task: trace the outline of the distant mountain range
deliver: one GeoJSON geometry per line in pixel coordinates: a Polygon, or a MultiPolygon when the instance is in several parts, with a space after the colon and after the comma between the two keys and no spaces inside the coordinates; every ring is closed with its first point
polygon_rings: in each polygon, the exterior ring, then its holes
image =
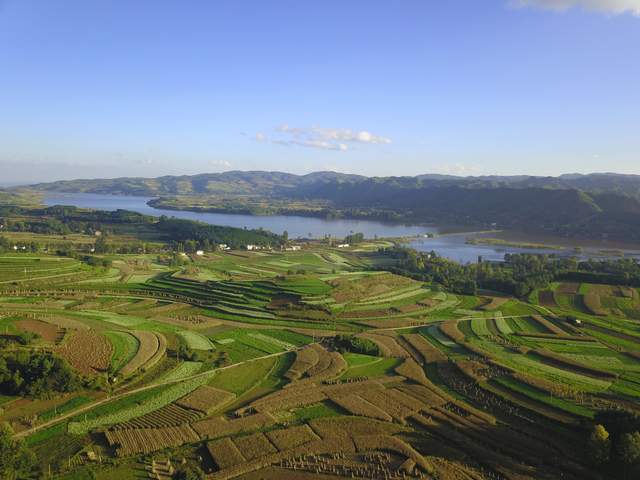
{"type": "MultiPolygon", "coordinates": [[[[429,174],[410,177],[369,177],[331,172],[317,172],[304,175],[259,171],[232,171],[221,173],[151,178],[128,178],[62,181],[34,185],[29,188],[43,192],[77,192],[162,197],[153,204],[169,208],[243,212],[237,205],[246,206],[246,197],[259,198],[261,203],[275,206],[266,213],[300,214],[471,225],[518,229],[572,236],[640,241],[640,175],[625,175],[610,173],[562,175],[558,177],[504,176],[461,177],[429,174]],[[285,207],[289,202],[297,204],[295,209],[285,207]]],[[[255,213],[249,206],[245,213],[255,213]]]]}
{"type": "Polygon", "coordinates": [[[152,196],[161,195],[226,194],[261,195],[288,195],[293,191],[320,192],[325,186],[346,185],[385,185],[411,189],[454,186],[479,189],[504,188],[576,189],[596,193],[609,193],[624,194],[640,198],[640,175],[625,175],[612,173],[578,174],[568,174],[557,177],[517,176],[492,176],[462,177],[445,175],[427,174],[410,177],[371,177],[333,172],[318,172],[302,175],[279,172],[255,171],[228,171],[230,172],[203,174],[188,176],[166,176],[154,178],[127,177],[111,179],[84,179],[35,184],[32,188],[43,191],[76,192],[152,196]]]}

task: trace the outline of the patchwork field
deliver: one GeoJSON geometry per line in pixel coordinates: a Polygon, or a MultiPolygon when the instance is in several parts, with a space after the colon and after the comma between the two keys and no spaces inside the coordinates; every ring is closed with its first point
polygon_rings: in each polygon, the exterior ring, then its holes
{"type": "Polygon", "coordinates": [[[294,478],[585,479],[607,478],[592,469],[583,452],[585,429],[603,409],[623,407],[640,413],[640,299],[636,289],[614,285],[559,283],[529,296],[529,302],[488,292],[475,296],[449,293],[439,286],[377,269],[374,241],[367,247],[339,250],[316,244],[294,252],[230,251],[189,257],[187,265],[166,266],[147,255],[111,255],[112,268],[95,267],[62,256],[0,255],[0,332],[14,351],[50,352],[64,359],[81,379],[75,391],[47,397],[0,395],[0,417],[35,451],[41,470],[58,479],[111,478],[133,479],[166,460],[195,466],[209,478],[294,478]]]}

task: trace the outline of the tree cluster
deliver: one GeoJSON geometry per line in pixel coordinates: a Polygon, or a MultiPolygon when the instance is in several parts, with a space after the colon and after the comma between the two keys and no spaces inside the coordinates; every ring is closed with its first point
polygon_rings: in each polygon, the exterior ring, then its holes
{"type": "Polygon", "coordinates": [[[1,394],[37,397],[45,397],[54,393],[62,393],[74,391],[81,387],[82,381],[65,360],[50,353],[21,350],[12,352],[0,356],[0,390],[1,394]]]}
{"type": "Polygon", "coordinates": [[[640,473],[640,417],[637,413],[624,410],[605,410],[597,413],[595,417],[595,424],[589,434],[586,444],[586,453],[593,464],[621,478],[638,478],[628,476],[640,473]]]}
{"type": "Polygon", "coordinates": [[[33,477],[36,461],[36,457],[25,445],[23,441],[17,440],[13,437],[14,432],[8,424],[4,423],[0,425],[0,478],[8,480],[15,480],[31,478],[33,477]]]}
{"type": "Polygon", "coordinates": [[[370,340],[363,338],[359,338],[352,335],[337,335],[334,340],[334,345],[336,349],[342,353],[347,352],[359,353],[362,354],[376,356],[381,355],[378,346],[370,340]]]}
{"type": "Polygon", "coordinates": [[[179,251],[192,252],[200,249],[209,251],[216,248],[219,244],[225,244],[234,249],[250,245],[257,245],[263,247],[281,245],[283,241],[283,237],[261,229],[253,230],[214,225],[188,220],[171,218],[162,215],[155,226],[158,230],[172,240],[179,251]]]}
{"type": "Polygon", "coordinates": [[[360,243],[364,240],[364,234],[362,233],[352,233],[354,234],[347,235],[344,239],[344,243],[348,244],[353,245],[360,243]]]}
{"type": "Polygon", "coordinates": [[[391,248],[382,249],[378,252],[396,259],[395,266],[386,268],[396,273],[406,275],[419,280],[440,284],[446,289],[455,293],[474,295],[478,288],[493,290],[520,297],[524,297],[536,289],[547,289],[550,283],[557,280],[573,280],[586,277],[597,283],[612,283],[626,285],[640,285],[640,264],[635,260],[628,259],[578,262],[575,258],[560,257],[553,255],[525,254],[506,254],[503,262],[484,262],[463,265],[439,256],[434,252],[418,252],[409,248],[396,246],[391,248]]]}

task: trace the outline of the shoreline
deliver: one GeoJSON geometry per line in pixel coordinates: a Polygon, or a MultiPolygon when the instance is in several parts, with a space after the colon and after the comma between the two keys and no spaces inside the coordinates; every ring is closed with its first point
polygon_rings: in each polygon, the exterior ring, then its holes
{"type": "MultiPolygon", "coordinates": [[[[492,243],[490,238],[488,241],[464,242],[473,245],[477,245],[489,247],[505,247],[564,251],[574,249],[597,250],[598,253],[610,251],[619,251],[640,253],[640,243],[635,244],[614,240],[599,240],[587,237],[567,237],[555,236],[541,232],[524,232],[516,230],[502,229],[479,229],[471,225],[447,225],[425,222],[406,220],[385,220],[376,218],[353,215],[347,215],[331,218],[325,218],[320,215],[309,214],[308,211],[256,214],[249,211],[240,212],[222,208],[207,208],[201,207],[184,208],[172,206],[154,206],[151,199],[146,203],[150,207],[156,209],[197,213],[210,213],[226,215],[245,215],[255,217],[293,217],[312,218],[329,221],[347,220],[377,222],[382,224],[412,226],[441,229],[440,233],[433,233],[435,238],[448,236],[497,234],[496,243],[492,243]]],[[[420,239],[430,240],[422,235],[413,236],[387,237],[381,237],[377,239],[395,240],[403,243],[420,239]]]]}
{"type": "MultiPolygon", "coordinates": [[[[284,211],[276,213],[256,214],[249,211],[237,211],[221,208],[202,208],[194,207],[190,208],[171,206],[156,206],[154,201],[162,197],[154,197],[135,195],[113,194],[87,194],[91,195],[103,195],[116,198],[121,197],[140,198],[145,199],[144,204],[152,210],[159,210],[150,214],[158,217],[162,215],[161,210],[199,214],[235,215],[259,218],[278,217],[306,218],[330,222],[335,221],[359,221],[376,223],[389,226],[403,226],[425,228],[424,234],[392,236],[381,235],[377,238],[392,239],[399,242],[414,241],[418,239],[429,240],[422,235],[432,233],[436,237],[467,235],[471,237],[483,236],[494,233],[498,242],[491,244],[480,241],[475,244],[480,246],[493,247],[510,247],[533,248],[534,243],[536,249],[557,250],[566,250],[575,248],[588,249],[597,253],[622,251],[640,253],[640,243],[630,243],[618,240],[598,239],[587,237],[574,237],[560,236],[538,231],[524,231],[512,229],[488,228],[476,225],[455,225],[416,221],[343,214],[338,217],[327,217],[319,213],[313,214],[309,210],[291,211],[284,211]],[[429,233],[428,229],[438,231],[429,233]]],[[[41,196],[60,196],[86,194],[86,192],[46,192],[31,189],[29,193],[41,196]]]]}

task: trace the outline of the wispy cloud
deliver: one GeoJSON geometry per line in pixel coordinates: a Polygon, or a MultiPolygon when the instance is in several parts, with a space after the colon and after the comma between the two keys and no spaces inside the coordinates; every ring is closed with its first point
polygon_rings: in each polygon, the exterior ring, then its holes
{"type": "Polygon", "coordinates": [[[229,161],[225,160],[211,160],[208,162],[209,166],[219,168],[230,168],[232,165],[229,161]]]}
{"type": "Polygon", "coordinates": [[[254,137],[256,141],[270,143],[285,146],[300,146],[327,150],[346,151],[356,144],[391,144],[391,139],[373,134],[365,130],[340,129],[336,128],[324,128],[315,126],[309,127],[292,127],[284,123],[268,135],[263,132],[258,132],[254,137]]]}
{"type": "Polygon", "coordinates": [[[518,8],[533,7],[559,11],[565,11],[574,8],[578,8],[612,14],[621,14],[630,13],[640,17],[640,0],[510,0],[508,5],[518,8]]]}

